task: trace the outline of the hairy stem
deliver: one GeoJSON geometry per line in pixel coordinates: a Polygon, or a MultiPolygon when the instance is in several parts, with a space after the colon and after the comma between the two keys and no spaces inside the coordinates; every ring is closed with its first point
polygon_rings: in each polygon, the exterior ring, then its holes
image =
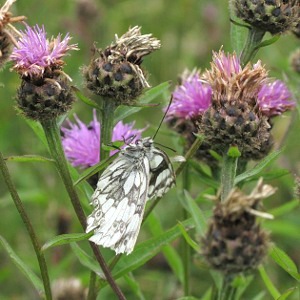
{"type": "MultiPolygon", "coordinates": [[[[49,120],[42,122],[42,124],[47,140],[52,157],[56,161],[56,166],[68,193],[72,204],[78,219],[84,231],[86,227],[86,217],[82,208],[77,192],[74,187],[72,179],[69,171],[67,162],[64,153],[57,125],[56,120],[49,120]]],[[[94,243],[90,242],[90,245],[97,260],[100,266],[103,271],[108,282],[115,293],[119,299],[126,299],[122,292],[115,282],[107,265],[103,257],[98,248],[94,243]]]]}
{"type": "Polygon", "coordinates": [[[262,41],[265,34],[265,31],[263,31],[253,27],[252,26],[249,30],[246,42],[242,51],[241,56],[241,65],[244,66],[250,61],[254,58],[259,49],[259,45],[262,41]]]}
{"type": "Polygon", "coordinates": [[[104,99],[103,101],[102,110],[100,111],[101,129],[100,149],[100,153],[101,161],[109,157],[109,151],[108,151],[101,146],[103,145],[107,145],[111,143],[112,139],[112,135],[114,124],[114,114],[116,107],[115,102],[110,99],[104,99]]]}
{"type": "Polygon", "coordinates": [[[21,200],[19,196],[15,186],[10,176],[9,171],[6,164],[3,156],[0,151],[0,168],[6,184],[16,207],[20,215],[31,240],[38,262],[41,274],[45,292],[45,296],[47,300],[51,300],[52,298],[51,290],[48,271],[46,261],[39,242],[35,232],[21,200]]]}

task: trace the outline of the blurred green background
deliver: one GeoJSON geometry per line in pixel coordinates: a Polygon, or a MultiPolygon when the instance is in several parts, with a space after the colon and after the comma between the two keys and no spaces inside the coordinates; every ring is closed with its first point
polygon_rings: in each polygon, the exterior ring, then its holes
{"type": "MultiPolygon", "coordinates": [[[[95,0],[61,1],[19,0],[12,8],[13,15],[26,15],[28,25],[44,24],[49,37],[69,32],[81,50],[74,51],[67,57],[64,71],[72,77],[74,85],[84,91],[80,68],[89,63],[93,42],[101,49],[113,42],[115,34],[122,35],[131,26],[142,25],[142,33],[151,33],[161,41],[162,49],[145,58],[143,66],[149,72],[149,81],[153,87],[161,82],[170,81],[174,87],[181,72],[186,68],[192,69],[196,67],[203,69],[209,67],[212,50],[218,51],[222,47],[227,51],[231,51],[228,1],[190,0],[154,0],[150,1],[134,0],[122,1],[108,0],[104,1],[95,0]]],[[[68,198],[53,166],[45,163],[18,163],[10,162],[9,166],[13,179],[40,238],[44,242],[57,234],[58,221],[64,220],[70,227],[70,232],[80,232],[80,228],[72,210],[68,198]]],[[[0,149],[5,156],[31,154],[48,155],[46,147],[40,143],[32,131],[14,109],[16,90],[20,82],[17,74],[10,71],[11,64],[7,64],[0,74],[0,114],[1,118],[0,135],[0,149]]],[[[286,146],[284,153],[270,169],[286,168],[291,171],[291,175],[269,182],[278,188],[276,195],[264,202],[267,211],[294,199],[294,174],[299,173],[299,116],[295,113],[290,113],[275,120],[274,131],[277,146],[286,146]]],[[[0,184],[0,234],[6,239],[21,258],[38,273],[38,268],[31,244],[19,216],[1,179],[0,184]]],[[[160,255],[134,273],[147,299],[175,299],[182,295],[182,289],[163,257],[160,255]]],[[[292,35],[284,35],[274,45],[261,49],[257,55],[270,71],[270,75],[285,80],[297,97],[299,93],[300,76],[291,70],[289,59],[290,53],[299,46],[299,39],[292,35]]],[[[300,258],[300,227],[299,208],[280,216],[273,221],[264,221],[264,226],[271,230],[273,242],[286,251],[299,266],[300,258]]],[[[0,247],[0,299],[38,299],[30,284],[21,272],[15,267],[6,253],[0,247]]],[[[90,272],[81,266],[68,247],[61,247],[47,252],[51,280],[62,277],[77,276],[87,285],[90,272]]],[[[182,218],[180,205],[174,189],[164,198],[156,212],[160,217],[165,228],[169,228],[182,218]]],[[[192,295],[200,297],[213,282],[199,262],[199,257],[195,256],[192,271],[192,295]]],[[[271,259],[266,259],[266,269],[278,289],[282,291],[295,285],[295,281],[274,263],[271,259]]],[[[153,133],[162,115],[161,108],[147,109],[125,121],[136,120],[139,128],[151,124],[146,135],[153,133]]],[[[70,114],[77,113],[81,119],[90,122],[92,115],[91,109],[78,100],[70,114]]],[[[251,299],[261,290],[266,290],[258,275],[247,291],[243,299],[251,299]]],[[[167,138],[176,149],[179,139],[165,135],[166,128],[162,128],[157,140],[166,145],[167,138]]],[[[195,197],[208,188],[195,177],[192,193],[195,197]]],[[[149,223],[142,230],[140,239],[149,236],[149,223]]],[[[108,288],[104,292],[102,299],[114,299],[108,288]]],[[[120,285],[129,296],[125,282],[121,280],[120,285]]],[[[205,201],[202,206],[209,211],[211,204],[205,201]]],[[[158,102],[167,100],[169,96],[165,95],[158,102]]],[[[272,299],[267,292],[263,299],[272,299]]],[[[127,299],[137,299],[132,295],[127,299]]],[[[299,299],[295,295],[289,299],[299,299]]]]}

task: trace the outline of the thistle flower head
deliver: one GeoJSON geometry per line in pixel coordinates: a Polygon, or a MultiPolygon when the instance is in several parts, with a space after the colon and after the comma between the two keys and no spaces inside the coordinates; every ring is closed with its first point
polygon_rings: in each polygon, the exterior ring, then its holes
{"type": "Polygon", "coordinates": [[[11,59],[14,63],[13,68],[23,77],[28,77],[42,78],[45,72],[60,69],[64,63],[63,58],[69,50],[78,50],[77,45],[73,44],[69,45],[69,43],[71,38],[68,33],[63,39],[60,34],[55,38],[47,39],[44,26],[40,27],[37,25],[31,27],[27,25],[25,31],[21,32],[21,36],[13,50],[11,55],[11,59]]]}
{"type": "MultiPolygon", "coordinates": [[[[62,127],[62,142],[67,159],[71,162],[72,165],[76,167],[87,168],[96,164],[100,161],[100,124],[96,116],[96,112],[94,109],[93,120],[87,125],[84,123],[75,115],[74,116],[76,123],[68,122],[68,127],[62,127]]],[[[134,140],[141,138],[141,134],[143,130],[134,129],[134,123],[125,124],[120,121],[115,126],[113,130],[112,141],[127,139],[134,136],[134,140]]],[[[111,151],[111,155],[115,153],[115,151],[111,151]]]]}
{"type": "Polygon", "coordinates": [[[173,93],[173,100],[169,109],[167,113],[167,118],[170,119],[174,117],[182,119],[191,119],[198,116],[203,114],[203,112],[207,110],[211,104],[211,100],[212,90],[210,86],[201,80],[199,71],[195,70],[194,71],[186,74],[183,78],[181,84],[176,87],[173,93]]]}
{"type": "Polygon", "coordinates": [[[160,41],[152,36],[152,34],[141,34],[141,27],[135,26],[123,35],[121,37],[115,36],[115,41],[103,51],[100,49],[97,50],[99,57],[93,57],[89,66],[84,68],[83,70],[87,83],[87,87],[96,94],[108,98],[110,98],[118,104],[127,105],[131,105],[134,99],[141,94],[144,88],[150,87],[150,86],[146,79],[143,71],[140,66],[144,56],[145,56],[160,48],[160,41]]]}
{"type": "Polygon", "coordinates": [[[261,200],[272,195],[276,191],[273,187],[264,184],[261,179],[250,195],[246,195],[240,190],[235,187],[224,201],[217,203],[214,209],[213,216],[207,232],[202,241],[203,243],[202,253],[212,267],[227,274],[234,274],[254,269],[261,263],[266,254],[268,249],[269,239],[268,235],[260,226],[256,221],[256,216],[272,219],[272,215],[262,212],[258,210],[261,200]]]}
{"type": "Polygon", "coordinates": [[[264,115],[271,116],[279,115],[285,111],[289,110],[295,107],[295,102],[290,99],[292,99],[292,95],[285,84],[279,80],[274,81],[274,82],[263,85],[258,93],[258,102],[260,109],[264,115]]]}

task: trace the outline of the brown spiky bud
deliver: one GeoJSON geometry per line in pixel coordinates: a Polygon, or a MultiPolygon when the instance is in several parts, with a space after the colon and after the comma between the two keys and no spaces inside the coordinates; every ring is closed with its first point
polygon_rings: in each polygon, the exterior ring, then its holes
{"type": "Polygon", "coordinates": [[[202,252],[208,263],[214,268],[227,274],[233,274],[247,271],[256,268],[262,261],[266,254],[268,249],[269,239],[268,233],[261,228],[261,225],[256,222],[256,216],[260,216],[266,218],[273,218],[269,214],[258,211],[261,200],[271,195],[275,192],[274,188],[268,185],[264,185],[260,179],[255,188],[250,195],[246,195],[240,190],[236,188],[232,190],[225,200],[217,203],[213,212],[213,216],[207,232],[202,241],[203,245],[202,252]]]}
{"type": "Polygon", "coordinates": [[[57,71],[52,74],[51,78],[44,77],[39,80],[35,81],[29,78],[22,80],[21,85],[18,90],[17,99],[18,108],[20,108],[24,115],[29,118],[34,120],[41,121],[53,119],[65,113],[70,110],[75,99],[72,88],[69,82],[69,77],[60,71],[57,71]]]}
{"type": "Polygon", "coordinates": [[[300,11],[299,0],[231,0],[232,5],[237,16],[247,23],[254,27],[266,32],[270,32],[272,34],[277,34],[285,32],[291,30],[293,30],[299,21],[300,11]]]}
{"type": "Polygon", "coordinates": [[[140,95],[144,88],[150,87],[145,77],[144,71],[140,67],[143,57],[160,48],[160,41],[155,38],[150,34],[142,35],[140,31],[141,27],[135,26],[119,38],[120,37],[116,36],[116,41],[104,50],[98,49],[95,52],[97,57],[93,57],[89,66],[83,68],[83,72],[86,79],[87,86],[92,92],[105,98],[109,98],[116,102],[116,105],[131,105],[134,99],[140,95]]]}

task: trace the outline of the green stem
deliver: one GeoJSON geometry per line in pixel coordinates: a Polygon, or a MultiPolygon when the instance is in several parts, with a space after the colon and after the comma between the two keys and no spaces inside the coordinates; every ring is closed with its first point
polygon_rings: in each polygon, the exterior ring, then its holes
{"type": "Polygon", "coordinates": [[[221,300],[234,300],[234,297],[236,288],[234,288],[231,284],[233,280],[234,277],[230,276],[224,276],[223,281],[222,289],[223,290],[219,291],[219,295],[218,299],[221,300]]]}
{"type": "Polygon", "coordinates": [[[15,186],[11,179],[8,169],[3,156],[0,151],[0,165],[1,173],[3,174],[4,180],[7,186],[16,207],[29,234],[38,262],[41,274],[45,292],[46,299],[51,300],[52,298],[51,290],[47,266],[46,261],[39,242],[35,232],[21,200],[18,194],[15,186]]]}
{"type": "Polygon", "coordinates": [[[221,188],[222,186],[221,195],[221,201],[224,201],[234,186],[234,182],[236,174],[237,167],[238,157],[225,154],[224,157],[222,169],[221,174],[221,188]]]}
{"type": "MultiPolygon", "coordinates": [[[[61,177],[67,191],[76,214],[79,221],[84,231],[86,227],[86,217],[83,210],[80,202],[79,197],[74,187],[72,179],[69,171],[67,162],[65,157],[63,148],[61,142],[59,131],[56,120],[48,120],[41,123],[43,127],[47,140],[52,157],[55,160],[58,171],[61,177]]],[[[122,292],[119,288],[114,280],[108,267],[101,253],[98,248],[94,243],[90,242],[90,245],[97,260],[100,266],[104,273],[107,280],[111,287],[118,297],[120,299],[126,299],[122,292]]]]}
{"type": "MultiPolygon", "coordinates": [[[[186,242],[184,238],[182,240],[182,256],[184,272],[184,294],[185,296],[189,296],[190,292],[190,280],[189,282],[190,275],[191,263],[190,265],[191,259],[191,249],[187,242],[186,242]]],[[[184,194],[184,190],[190,190],[190,183],[189,168],[189,164],[188,166],[187,164],[182,173],[182,191],[184,194]]],[[[185,221],[188,217],[188,213],[183,207],[183,218],[185,221]]]]}
{"type": "Polygon", "coordinates": [[[259,49],[259,45],[263,39],[265,33],[266,32],[253,27],[252,26],[249,30],[246,42],[241,54],[241,65],[244,66],[250,61],[254,58],[259,49]]]}
{"type": "Polygon", "coordinates": [[[109,157],[109,151],[108,151],[101,146],[103,145],[107,145],[111,143],[112,139],[112,135],[114,124],[114,114],[116,107],[115,102],[110,99],[104,99],[103,101],[102,110],[100,111],[101,127],[101,134],[100,149],[100,153],[101,161],[109,157]]]}
{"type": "Polygon", "coordinates": [[[88,292],[87,300],[92,300],[96,299],[97,295],[96,294],[96,274],[93,272],[91,272],[90,275],[89,287],[88,292]]]}

